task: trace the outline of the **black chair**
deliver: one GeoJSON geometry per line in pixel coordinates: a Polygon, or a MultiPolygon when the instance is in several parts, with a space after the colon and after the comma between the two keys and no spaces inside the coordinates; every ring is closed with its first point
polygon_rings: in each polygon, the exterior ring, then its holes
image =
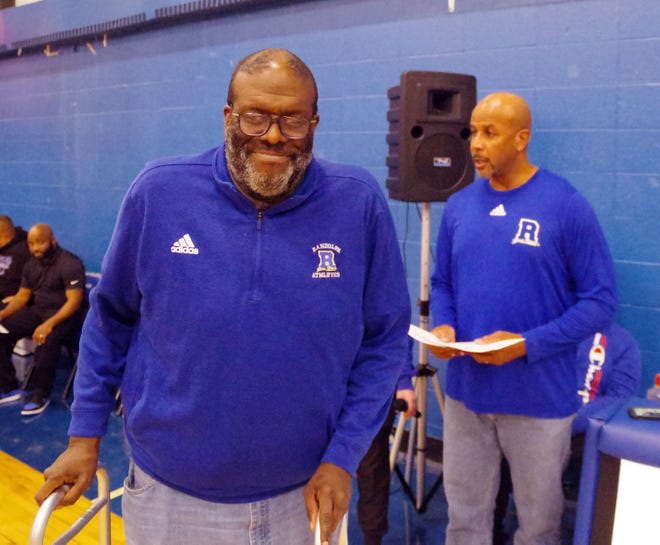
{"type": "MultiPolygon", "coordinates": [[[[69,398],[72,397],[73,391],[73,384],[77,370],[77,364],[79,344],[79,336],[75,341],[69,343],[64,347],[73,362],[72,368],[61,396],[63,402],[66,406],[70,406],[69,398]]],[[[87,302],[89,299],[89,294],[92,288],[96,286],[101,276],[100,273],[90,272],[85,272],[85,287],[86,291],[85,295],[87,302]]]]}

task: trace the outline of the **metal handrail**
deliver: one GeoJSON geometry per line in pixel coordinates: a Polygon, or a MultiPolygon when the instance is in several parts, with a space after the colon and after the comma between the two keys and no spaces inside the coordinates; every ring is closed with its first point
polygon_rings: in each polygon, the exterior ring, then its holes
{"type": "MultiPolygon", "coordinates": [[[[96,473],[98,488],[98,493],[88,509],[62,534],[50,545],[63,545],[67,543],[77,535],[91,520],[99,511],[103,511],[99,517],[100,535],[100,545],[111,545],[110,518],[110,490],[108,473],[104,467],[99,466],[96,473]]],[[[29,545],[43,545],[46,528],[50,517],[62,498],[70,488],[70,485],[63,485],[51,493],[41,505],[35,517],[30,534],[29,545]]]]}

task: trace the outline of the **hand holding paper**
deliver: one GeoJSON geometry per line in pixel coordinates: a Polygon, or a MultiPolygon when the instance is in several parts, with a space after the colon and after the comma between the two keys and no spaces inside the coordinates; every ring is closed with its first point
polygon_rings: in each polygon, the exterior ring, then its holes
{"type": "Polygon", "coordinates": [[[435,346],[451,348],[464,353],[473,354],[480,354],[498,351],[524,341],[524,338],[520,337],[484,344],[472,341],[466,342],[443,342],[432,333],[412,324],[410,324],[408,335],[421,343],[431,346],[435,346]]]}

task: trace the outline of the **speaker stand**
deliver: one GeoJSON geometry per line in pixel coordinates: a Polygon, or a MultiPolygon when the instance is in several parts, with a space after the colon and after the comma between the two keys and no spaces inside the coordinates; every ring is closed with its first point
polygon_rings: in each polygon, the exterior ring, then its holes
{"type": "MultiPolygon", "coordinates": [[[[419,342],[419,362],[414,380],[415,391],[417,396],[418,416],[412,418],[409,435],[407,451],[405,455],[405,472],[401,471],[396,463],[407,419],[401,414],[395,433],[390,452],[390,468],[395,471],[405,492],[413,503],[419,514],[425,512],[429,502],[442,482],[442,471],[426,496],[425,491],[427,441],[427,427],[428,381],[431,380],[441,415],[444,414],[444,401],[437,374],[437,369],[428,364],[428,348],[419,342]],[[416,482],[414,488],[411,484],[413,461],[415,462],[416,482]]],[[[430,223],[430,203],[422,203],[421,224],[421,244],[419,316],[419,326],[428,331],[430,309],[429,291],[430,223]]]]}

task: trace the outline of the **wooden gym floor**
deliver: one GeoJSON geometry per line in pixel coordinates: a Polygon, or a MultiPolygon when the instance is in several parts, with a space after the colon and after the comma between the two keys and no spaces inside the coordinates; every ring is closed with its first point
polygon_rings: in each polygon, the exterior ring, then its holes
{"type": "MultiPolygon", "coordinates": [[[[42,471],[51,464],[68,443],[67,432],[70,415],[69,410],[60,397],[71,367],[63,360],[51,399],[51,403],[44,413],[33,417],[21,417],[21,403],[0,406],[0,499],[2,503],[0,510],[0,545],[28,545],[31,527],[38,508],[33,496],[43,482],[42,471]]],[[[102,443],[101,458],[109,474],[111,490],[121,488],[128,466],[128,456],[125,449],[120,417],[113,416],[110,421],[108,434],[102,443]]],[[[44,543],[49,544],[71,525],[87,508],[96,494],[96,484],[73,506],[56,510],[52,515],[47,530],[44,543]]],[[[111,536],[113,545],[125,545],[121,517],[120,498],[111,500],[111,536]]],[[[73,545],[99,545],[99,530],[97,516],[73,541],[69,541],[73,545]]]]}

